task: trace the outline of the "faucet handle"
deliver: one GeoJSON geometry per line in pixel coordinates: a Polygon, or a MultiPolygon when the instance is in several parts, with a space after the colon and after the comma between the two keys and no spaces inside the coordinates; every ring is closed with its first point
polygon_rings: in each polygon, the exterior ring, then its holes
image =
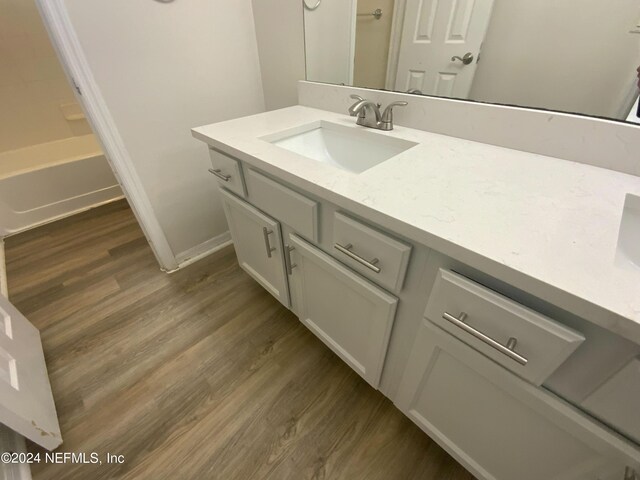
{"type": "Polygon", "coordinates": [[[349,96],[351,98],[358,101],[363,101],[364,99],[364,98],[356,94],[353,94],[349,96]]]}
{"type": "Polygon", "coordinates": [[[407,106],[409,102],[401,101],[393,102],[387,106],[383,113],[381,120],[384,123],[390,124],[392,127],[393,121],[393,108],[396,106],[407,106]]]}

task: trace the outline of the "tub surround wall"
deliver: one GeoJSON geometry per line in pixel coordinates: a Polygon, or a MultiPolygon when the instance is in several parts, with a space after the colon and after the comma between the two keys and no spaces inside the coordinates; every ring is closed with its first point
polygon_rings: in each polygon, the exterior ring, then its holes
{"type": "Polygon", "coordinates": [[[494,105],[447,99],[302,81],[298,84],[299,104],[344,114],[353,102],[348,95],[355,94],[385,104],[399,100],[410,102],[407,107],[394,109],[394,124],[422,130],[577,162],[640,176],[640,126],[626,123],[555,112],[494,105]]]}
{"type": "Polygon", "coordinates": [[[64,110],[70,105],[78,106],[74,96],[51,44],[35,4],[34,0],[3,1],[0,13],[0,115],[0,152],[23,148],[29,146],[92,133],[84,116],[77,116],[71,120],[64,110]]]}

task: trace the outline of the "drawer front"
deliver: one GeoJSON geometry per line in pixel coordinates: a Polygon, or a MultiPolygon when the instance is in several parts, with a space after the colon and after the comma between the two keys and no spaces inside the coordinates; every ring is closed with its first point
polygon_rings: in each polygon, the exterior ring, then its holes
{"type": "Polygon", "coordinates": [[[334,219],[333,245],[335,257],[359,273],[393,292],[399,292],[402,288],[412,247],[341,213],[336,213],[334,219]]]}
{"type": "Polygon", "coordinates": [[[566,360],[585,339],[583,335],[551,319],[521,305],[481,285],[453,272],[440,269],[424,315],[431,321],[490,358],[532,383],[539,385],[558,367],[566,360]]]}
{"type": "Polygon", "coordinates": [[[640,357],[634,359],[586,398],[582,405],[586,409],[602,420],[640,444],[640,357]]]}
{"type": "Polygon", "coordinates": [[[241,167],[239,161],[227,155],[212,148],[209,149],[212,167],[209,171],[216,179],[220,185],[245,199],[247,193],[241,167]]]}
{"type": "Polygon", "coordinates": [[[298,233],[310,240],[318,242],[318,203],[290,189],[250,168],[247,175],[248,188],[250,192],[251,202],[260,209],[272,215],[277,219],[293,228],[298,233]]]}

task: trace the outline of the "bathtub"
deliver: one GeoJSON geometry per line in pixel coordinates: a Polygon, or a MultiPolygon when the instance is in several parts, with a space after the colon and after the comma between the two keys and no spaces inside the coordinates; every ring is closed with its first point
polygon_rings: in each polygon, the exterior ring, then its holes
{"type": "Polygon", "coordinates": [[[106,159],[94,135],[85,135],[0,153],[0,237],[20,232],[57,219],[121,198],[122,192],[106,159]]]}

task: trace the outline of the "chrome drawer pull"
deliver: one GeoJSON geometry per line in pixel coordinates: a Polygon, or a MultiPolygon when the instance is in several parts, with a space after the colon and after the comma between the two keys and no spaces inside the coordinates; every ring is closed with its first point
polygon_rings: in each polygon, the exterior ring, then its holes
{"type": "Polygon", "coordinates": [[[268,258],[272,258],[272,252],[276,250],[276,248],[275,247],[271,247],[269,239],[269,235],[273,233],[274,232],[266,227],[263,227],[262,232],[263,230],[263,236],[266,249],[267,255],[268,258]]]}
{"type": "Polygon", "coordinates": [[[460,328],[466,332],[507,356],[521,365],[526,366],[529,360],[514,351],[517,344],[517,339],[513,337],[509,339],[506,346],[500,343],[478,330],[468,325],[464,322],[467,317],[466,313],[461,313],[459,319],[446,312],[441,316],[446,320],[460,328]]]}
{"type": "Polygon", "coordinates": [[[290,252],[296,249],[293,247],[289,245],[285,245],[285,250],[284,248],[285,256],[285,264],[287,272],[288,275],[292,275],[292,270],[298,265],[292,263],[291,256],[290,252]]]}
{"type": "Polygon", "coordinates": [[[226,182],[227,182],[231,179],[231,175],[226,175],[222,173],[220,169],[209,169],[208,171],[212,174],[226,182]]]}
{"type": "Polygon", "coordinates": [[[350,243],[345,246],[335,243],[334,248],[341,252],[362,265],[368,268],[376,273],[380,273],[381,271],[380,267],[376,266],[377,263],[379,263],[379,258],[374,258],[370,262],[351,251],[353,247],[350,243]]]}

